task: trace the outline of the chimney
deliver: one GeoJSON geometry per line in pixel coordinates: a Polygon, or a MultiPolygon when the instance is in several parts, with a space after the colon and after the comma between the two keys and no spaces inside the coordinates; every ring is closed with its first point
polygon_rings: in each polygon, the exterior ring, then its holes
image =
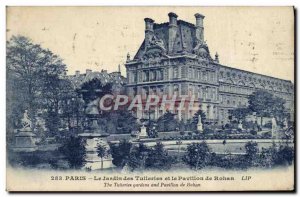
{"type": "Polygon", "coordinates": [[[78,71],[75,71],[75,76],[78,77],[80,76],[80,71],[76,70],[78,71]]]}
{"type": "Polygon", "coordinates": [[[205,17],[205,16],[198,13],[195,14],[196,22],[196,39],[202,42],[204,42],[204,33],[203,20],[205,17]]]}
{"type": "Polygon", "coordinates": [[[178,17],[175,13],[171,12],[168,14],[169,18],[169,26],[176,26],[177,28],[177,17],[178,17]]]}
{"type": "MultiPolygon", "coordinates": [[[[127,56],[126,62],[129,62],[130,60],[130,55],[128,51],[127,56]]],[[[146,39],[145,38],[145,40],[146,40],[146,39]]]]}
{"type": "Polygon", "coordinates": [[[219,63],[219,56],[217,52],[216,51],[215,58],[215,62],[219,63]]]}
{"type": "Polygon", "coordinates": [[[178,17],[175,13],[171,12],[168,14],[169,18],[169,40],[168,44],[169,42],[168,49],[169,53],[172,53],[176,37],[177,29],[177,17],[178,17]]]}
{"type": "Polygon", "coordinates": [[[150,42],[151,38],[152,39],[154,32],[153,28],[154,20],[153,20],[150,18],[146,18],[144,19],[145,23],[145,46],[148,46],[150,42]]]}
{"type": "Polygon", "coordinates": [[[86,69],[86,75],[90,74],[92,71],[91,69],[86,69]]]}

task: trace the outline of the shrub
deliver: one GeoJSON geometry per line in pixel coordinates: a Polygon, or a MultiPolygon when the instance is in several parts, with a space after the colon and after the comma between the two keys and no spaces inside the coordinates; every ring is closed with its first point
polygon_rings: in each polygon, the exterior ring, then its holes
{"type": "Polygon", "coordinates": [[[205,135],[206,134],[211,134],[215,132],[210,128],[206,127],[205,127],[204,130],[205,135]]]}
{"type": "Polygon", "coordinates": [[[197,170],[203,168],[209,163],[210,155],[210,151],[208,146],[206,142],[203,142],[199,143],[195,143],[188,145],[187,149],[187,153],[184,155],[183,160],[183,161],[193,169],[197,170]]]}
{"type": "Polygon", "coordinates": [[[130,153],[130,152],[132,145],[131,143],[125,140],[124,140],[119,143],[120,144],[110,145],[110,146],[112,157],[113,158],[112,162],[115,166],[119,168],[123,168],[128,161],[130,153]]]}
{"type": "Polygon", "coordinates": [[[294,159],[294,149],[292,147],[286,146],[280,146],[280,147],[277,153],[276,157],[275,164],[280,165],[291,165],[294,159]]]}
{"type": "Polygon", "coordinates": [[[250,130],[250,134],[253,135],[257,135],[257,131],[253,130],[250,130]]]}
{"type": "Polygon", "coordinates": [[[265,132],[267,133],[263,133],[262,136],[264,138],[271,138],[272,136],[271,132],[265,132]]]}
{"type": "Polygon", "coordinates": [[[251,166],[257,159],[257,154],[259,150],[258,148],[258,144],[256,142],[250,141],[245,144],[246,153],[245,157],[246,155],[246,160],[247,160],[249,165],[251,166]]]}
{"type": "Polygon", "coordinates": [[[64,155],[65,159],[68,161],[70,168],[77,169],[83,167],[86,161],[85,160],[86,152],[85,147],[85,143],[79,137],[75,137],[71,136],[66,142],[65,140],[64,144],[59,148],[59,152],[63,155],[64,155]]]}
{"type": "Polygon", "coordinates": [[[165,170],[170,169],[173,162],[174,161],[172,157],[168,155],[168,153],[164,148],[163,144],[159,142],[157,142],[157,144],[151,149],[147,158],[146,159],[145,163],[145,167],[151,169],[165,170]]]}

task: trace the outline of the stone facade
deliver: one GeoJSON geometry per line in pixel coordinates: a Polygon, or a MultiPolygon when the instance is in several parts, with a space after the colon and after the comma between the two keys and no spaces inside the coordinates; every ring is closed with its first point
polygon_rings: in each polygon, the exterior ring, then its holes
{"type": "MultiPolygon", "coordinates": [[[[258,88],[272,91],[275,95],[285,99],[287,107],[292,115],[294,110],[294,87],[291,81],[284,80],[245,71],[225,66],[219,63],[218,54],[215,55],[214,59],[210,56],[209,48],[204,40],[204,29],[203,22],[204,16],[200,14],[195,14],[195,25],[181,20],[177,20],[177,15],[174,13],[169,13],[169,22],[160,24],[156,24],[151,18],[145,18],[145,38],[139,49],[132,60],[128,54],[126,63],[127,77],[126,89],[129,96],[140,95],[144,98],[150,94],[163,95],[194,95],[198,104],[205,113],[208,121],[217,122],[224,125],[228,120],[228,110],[239,107],[248,105],[248,96],[258,88]]],[[[152,112],[142,111],[137,111],[137,118],[146,118],[151,115],[153,118],[157,118],[166,112],[155,107],[152,112]]],[[[186,120],[192,117],[195,111],[190,111],[180,112],[172,111],[177,114],[178,119],[186,120]]]]}

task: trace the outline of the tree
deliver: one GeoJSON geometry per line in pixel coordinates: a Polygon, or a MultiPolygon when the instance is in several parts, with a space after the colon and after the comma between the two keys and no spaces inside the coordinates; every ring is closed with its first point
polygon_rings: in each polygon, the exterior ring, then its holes
{"type": "Polygon", "coordinates": [[[147,158],[146,159],[145,167],[151,169],[162,170],[166,170],[170,169],[173,162],[173,158],[172,157],[168,155],[168,153],[164,148],[163,144],[161,142],[157,142],[155,146],[151,149],[147,158]]]}
{"type": "Polygon", "coordinates": [[[136,170],[137,169],[144,169],[145,167],[145,162],[150,150],[147,146],[140,142],[138,146],[134,146],[131,151],[129,156],[128,165],[132,171],[136,170]]]}
{"type": "Polygon", "coordinates": [[[209,163],[210,157],[210,150],[206,142],[204,141],[200,143],[195,143],[188,145],[187,150],[187,152],[183,159],[183,161],[193,169],[197,170],[203,168],[209,163]]]}
{"type": "Polygon", "coordinates": [[[257,163],[257,154],[259,150],[258,148],[258,144],[256,142],[250,141],[245,144],[246,156],[245,154],[246,158],[246,159],[249,165],[251,165],[255,164],[256,161],[257,163]]]}
{"type": "Polygon", "coordinates": [[[59,129],[63,126],[68,126],[68,128],[71,128],[71,120],[75,118],[75,113],[82,111],[82,107],[78,101],[76,92],[72,84],[68,79],[62,78],[55,79],[53,76],[45,76],[43,82],[41,99],[41,103],[45,104],[41,107],[47,109],[46,114],[46,119],[48,119],[47,123],[47,127],[53,134],[57,133],[59,129]],[[65,125],[62,125],[60,120],[64,120],[65,125]]]}
{"type": "Polygon", "coordinates": [[[275,143],[273,142],[272,146],[268,148],[263,148],[263,149],[260,154],[260,162],[261,166],[270,168],[275,166],[290,165],[293,163],[294,159],[294,148],[287,145],[280,145],[279,148],[277,148],[275,143]]]}
{"type": "Polygon", "coordinates": [[[29,110],[29,115],[33,123],[33,128],[35,123],[34,119],[36,111],[40,108],[43,108],[45,103],[47,102],[47,98],[45,98],[45,93],[50,94],[53,89],[59,87],[60,79],[65,75],[66,67],[61,58],[54,54],[49,49],[44,49],[39,45],[33,43],[30,39],[23,36],[12,36],[10,40],[7,43],[7,54],[6,58],[7,62],[7,98],[9,98],[7,104],[8,109],[7,111],[8,123],[8,127],[12,128],[16,126],[15,122],[19,120],[25,109],[29,110]],[[52,83],[46,83],[50,81],[52,83]]]}
{"type": "Polygon", "coordinates": [[[201,117],[201,123],[204,124],[206,117],[205,113],[200,109],[194,114],[193,119],[193,123],[196,124],[198,123],[198,118],[200,114],[201,117]]]}
{"type": "Polygon", "coordinates": [[[101,117],[102,117],[103,124],[106,126],[106,130],[110,133],[126,134],[138,130],[138,126],[136,120],[136,119],[132,114],[131,112],[125,109],[121,109],[119,110],[113,111],[103,112],[101,117]]]}
{"type": "Polygon", "coordinates": [[[101,169],[103,169],[103,160],[108,154],[108,150],[106,146],[102,144],[98,144],[97,149],[97,155],[100,157],[101,161],[101,169]]]}
{"type": "Polygon", "coordinates": [[[70,131],[74,131],[72,133],[76,132],[79,133],[83,128],[83,121],[86,115],[85,112],[85,103],[82,98],[75,93],[73,94],[65,95],[62,99],[60,103],[60,107],[61,113],[60,117],[67,123],[70,131]]]}
{"type": "Polygon", "coordinates": [[[78,137],[74,137],[72,136],[66,140],[62,146],[62,147],[59,148],[59,152],[63,155],[64,155],[65,159],[68,161],[70,168],[75,169],[79,169],[83,167],[86,162],[85,160],[86,152],[85,147],[85,143],[78,137]]]}
{"type": "Polygon", "coordinates": [[[119,168],[123,168],[128,161],[130,154],[132,146],[133,145],[129,142],[125,140],[122,140],[119,144],[113,145],[110,146],[112,157],[113,158],[112,162],[115,166],[119,168]]]}
{"type": "Polygon", "coordinates": [[[291,165],[293,163],[294,159],[294,150],[293,148],[286,145],[286,146],[281,145],[279,148],[279,149],[276,155],[275,164],[278,165],[291,165]]]}
{"type": "Polygon", "coordinates": [[[238,108],[230,110],[229,111],[230,116],[231,116],[235,117],[238,121],[243,120],[247,115],[251,113],[251,110],[248,108],[238,108]]]}
{"type": "Polygon", "coordinates": [[[259,162],[262,167],[270,168],[274,166],[276,158],[277,153],[275,141],[274,143],[273,141],[272,146],[271,146],[268,148],[262,148],[262,150],[259,156],[260,157],[260,161],[259,162]]]}
{"type": "Polygon", "coordinates": [[[172,112],[167,111],[163,116],[159,117],[157,121],[158,131],[162,132],[173,131],[177,128],[178,123],[176,119],[175,118],[175,114],[171,113],[172,112]]]}
{"type": "MultiPolygon", "coordinates": [[[[286,115],[284,106],[285,102],[284,100],[280,98],[275,96],[269,92],[262,90],[258,90],[249,96],[249,101],[248,99],[249,105],[249,109],[252,111],[257,113],[257,116],[264,117],[269,117],[274,116],[279,120],[286,115]]],[[[261,125],[262,123],[262,118],[261,120],[261,125]]]]}

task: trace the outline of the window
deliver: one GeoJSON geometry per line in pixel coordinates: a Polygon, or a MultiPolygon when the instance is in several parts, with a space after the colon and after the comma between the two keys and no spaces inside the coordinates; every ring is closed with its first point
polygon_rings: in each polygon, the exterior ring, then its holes
{"type": "Polygon", "coordinates": [[[147,70],[143,72],[143,81],[145,82],[149,81],[149,71],[147,70]]]}
{"type": "Polygon", "coordinates": [[[174,95],[177,95],[178,97],[179,89],[178,85],[174,85],[173,89],[174,87],[174,95]]]}
{"type": "Polygon", "coordinates": [[[202,98],[201,90],[201,86],[198,86],[198,98],[202,98]]]}
{"type": "Polygon", "coordinates": [[[192,68],[190,66],[188,69],[188,78],[192,78],[192,68]]]}
{"type": "Polygon", "coordinates": [[[163,80],[163,74],[162,70],[157,70],[156,79],[156,80],[161,81],[159,80],[163,80]]]}
{"type": "Polygon", "coordinates": [[[174,69],[174,78],[178,78],[178,68],[176,66],[174,69]]]}
{"type": "Polygon", "coordinates": [[[134,75],[133,78],[133,82],[137,82],[137,74],[136,73],[132,74],[134,75]]]}
{"type": "Polygon", "coordinates": [[[193,87],[190,83],[189,88],[188,95],[191,96],[193,95],[193,87]]]}
{"type": "Polygon", "coordinates": [[[204,70],[203,74],[203,78],[206,82],[207,80],[207,74],[204,70]]]}

